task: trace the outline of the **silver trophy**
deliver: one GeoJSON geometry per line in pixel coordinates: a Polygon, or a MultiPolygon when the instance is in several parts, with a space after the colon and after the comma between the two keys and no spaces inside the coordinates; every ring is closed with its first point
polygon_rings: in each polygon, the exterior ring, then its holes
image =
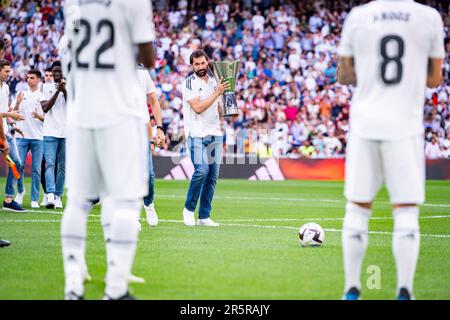
{"type": "Polygon", "coordinates": [[[212,61],[209,65],[212,70],[217,82],[223,81],[222,82],[228,81],[230,84],[230,88],[222,94],[223,108],[223,116],[235,116],[239,114],[238,108],[234,91],[235,91],[235,88],[239,65],[239,60],[234,61],[212,61]]]}

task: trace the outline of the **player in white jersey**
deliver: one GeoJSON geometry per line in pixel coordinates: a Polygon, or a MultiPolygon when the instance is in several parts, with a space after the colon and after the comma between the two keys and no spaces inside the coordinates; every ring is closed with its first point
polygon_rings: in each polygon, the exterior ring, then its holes
{"type": "Polygon", "coordinates": [[[350,109],[350,132],[347,153],[345,184],[345,194],[347,201],[342,238],[345,275],[345,299],[358,299],[361,291],[360,271],[368,240],[368,224],[373,200],[382,183],[386,183],[393,209],[394,228],[393,249],[397,271],[397,299],[413,299],[413,282],[419,251],[419,241],[418,204],[424,203],[425,173],[423,138],[423,108],[426,86],[435,87],[441,82],[441,68],[444,56],[443,25],[440,15],[435,9],[407,0],[377,0],[353,9],[345,20],[338,52],[339,58],[338,79],[340,83],[357,85],[350,109]]]}
{"type": "Polygon", "coordinates": [[[107,197],[111,202],[111,223],[107,232],[110,246],[107,259],[106,285],[104,299],[133,299],[128,290],[128,279],[135,255],[142,198],[148,193],[148,148],[145,129],[140,118],[139,101],[139,85],[135,67],[136,59],[133,48],[139,47],[139,60],[148,68],[154,65],[154,54],[151,43],[155,38],[151,4],[149,0],[88,0],[67,0],[65,6],[66,25],[65,30],[70,49],[71,63],[68,79],[67,158],[66,173],[68,196],[61,229],[65,279],[65,299],[81,299],[84,293],[83,276],[87,216],[92,206],[91,200],[107,197]]]}

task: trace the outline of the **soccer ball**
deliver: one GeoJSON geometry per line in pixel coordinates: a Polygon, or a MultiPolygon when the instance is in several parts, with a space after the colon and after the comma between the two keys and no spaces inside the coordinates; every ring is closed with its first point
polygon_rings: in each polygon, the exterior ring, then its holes
{"type": "Polygon", "coordinates": [[[307,223],[303,225],[302,225],[299,230],[299,240],[302,246],[306,247],[313,246],[321,246],[323,243],[325,236],[324,230],[323,230],[321,226],[315,223],[307,223]]]}

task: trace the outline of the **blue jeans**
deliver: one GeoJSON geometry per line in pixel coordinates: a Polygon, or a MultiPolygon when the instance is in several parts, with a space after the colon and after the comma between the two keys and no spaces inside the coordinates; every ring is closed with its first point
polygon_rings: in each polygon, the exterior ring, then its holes
{"type": "Polygon", "coordinates": [[[144,198],[144,205],[147,206],[153,203],[154,199],[154,193],[155,177],[153,165],[151,148],[151,144],[149,142],[149,151],[150,149],[149,156],[149,194],[145,197],[144,198]]]}
{"type": "Polygon", "coordinates": [[[20,158],[24,165],[22,166],[20,171],[21,177],[18,182],[19,184],[18,189],[19,193],[23,187],[24,166],[26,161],[26,157],[29,151],[31,151],[32,159],[32,171],[31,194],[31,201],[38,201],[40,192],[41,165],[42,160],[43,156],[43,140],[31,139],[17,138],[17,145],[19,153],[20,158]]]}
{"type": "MultiPolygon", "coordinates": [[[[10,144],[10,156],[14,163],[15,163],[18,170],[20,173],[23,169],[23,165],[20,157],[19,154],[17,146],[16,139],[12,138],[12,137],[8,135],[6,136],[9,146],[10,144]]],[[[12,173],[11,169],[8,169],[8,173],[6,183],[5,192],[5,196],[8,198],[13,198],[15,195],[15,185],[17,181],[14,177],[12,173]]],[[[23,183],[18,189],[19,193],[23,192],[23,183]]]]}
{"type": "Polygon", "coordinates": [[[192,162],[195,170],[191,180],[185,204],[185,208],[190,211],[194,212],[199,198],[200,198],[199,215],[198,214],[199,219],[205,219],[210,217],[212,200],[214,195],[216,182],[219,176],[219,170],[222,156],[223,140],[222,136],[207,136],[204,138],[193,138],[189,137],[187,142],[191,157],[192,162]]]}
{"type": "Polygon", "coordinates": [[[60,138],[45,136],[43,142],[44,155],[45,163],[45,179],[46,193],[52,193],[60,197],[62,197],[64,191],[65,171],[65,138],[60,138]],[[55,164],[57,167],[56,180],[55,177],[55,164]]]}

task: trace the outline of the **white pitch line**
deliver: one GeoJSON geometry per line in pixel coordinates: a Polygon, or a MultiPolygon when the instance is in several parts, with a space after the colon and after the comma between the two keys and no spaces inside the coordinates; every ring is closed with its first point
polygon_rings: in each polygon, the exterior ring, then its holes
{"type": "MultiPolygon", "coordinates": [[[[225,226],[247,227],[256,228],[277,229],[281,229],[298,230],[298,227],[290,226],[285,226],[263,225],[242,224],[230,223],[220,223],[220,225],[225,226]]],[[[0,220],[0,221],[4,222],[25,223],[60,223],[62,220],[0,220]]],[[[432,234],[421,234],[422,237],[446,238],[450,238],[450,235],[432,234]]],[[[388,235],[392,236],[393,234],[392,232],[378,231],[369,231],[368,234],[388,235]]],[[[183,220],[166,220],[160,219],[162,220],[158,220],[162,222],[177,223],[183,223],[183,220]]],[[[324,228],[324,231],[331,232],[342,232],[342,229],[332,229],[324,228]]],[[[223,221],[233,221],[231,220],[220,220],[223,221]]],[[[87,221],[95,222],[91,220],[87,221]]]]}
{"type": "MultiPolygon", "coordinates": [[[[225,222],[275,222],[279,221],[281,222],[310,220],[311,221],[342,221],[345,219],[343,218],[271,218],[263,219],[265,218],[247,219],[231,219],[219,220],[225,222]]],[[[450,218],[450,215],[440,215],[436,216],[419,216],[419,219],[443,219],[450,218]]],[[[392,220],[392,217],[371,217],[370,220],[392,220]]]]}
{"type": "MultiPolygon", "coordinates": [[[[247,227],[260,228],[281,229],[285,229],[298,230],[298,227],[284,226],[274,226],[260,225],[238,224],[222,224],[220,225],[227,226],[247,227]]],[[[421,237],[427,237],[446,238],[450,238],[450,235],[430,234],[420,234],[421,237]]],[[[392,236],[393,234],[392,232],[376,231],[369,231],[368,234],[388,235],[392,236]]],[[[324,231],[331,232],[337,232],[341,233],[343,231],[339,229],[332,229],[324,228],[324,231]]]]}
{"type": "MultiPolygon", "coordinates": [[[[270,197],[253,197],[231,196],[222,196],[218,195],[214,197],[214,199],[237,200],[255,200],[259,201],[263,200],[272,201],[279,201],[302,202],[308,202],[317,201],[317,203],[323,202],[328,203],[345,203],[348,201],[344,200],[332,199],[296,198],[270,197]]],[[[450,204],[444,204],[424,203],[419,206],[432,207],[439,207],[450,208],[450,204]]],[[[184,199],[186,197],[182,195],[174,195],[162,194],[157,196],[160,198],[180,198],[184,199]]],[[[375,200],[375,204],[391,205],[391,203],[384,201],[380,202],[375,200]]]]}
{"type": "MultiPolygon", "coordinates": [[[[342,221],[345,219],[342,217],[318,218],[311,217],[307,218],[264,218],[242,219],[222,219],[219,221],[228,222],[274,222],[305,221],[309,220],[312,221],[342,221]]],[[[64,213],[61,211],[55,211],[33,210],[27,210],[27,212],[18,214],[25,214],[28,212],[33,213],[46,213],[52,215],[61,215],[64,213]]],[[[445,219],[450,218],[450,215],[436,215],[432,216],[419,216],[419,219],[445,219]]],[[[388,217],[371,217],[370,220],[390,220],[393,218],[390,216],[388,217]]],[[[180,220],[160,220],[167,222],[183,222],[180,220]]],[[[89,217],[100,217],[100,214],[90,214],[89,217]]],[[[1,210],[0,208],[0,212],[11,213],[11,211],[1,210]]],[[[3,221],[9,221],[7,220],[0,220],[3,221]]],[[[16,220],[19,221],[24,221],[22,220],[16,220]]]]}

